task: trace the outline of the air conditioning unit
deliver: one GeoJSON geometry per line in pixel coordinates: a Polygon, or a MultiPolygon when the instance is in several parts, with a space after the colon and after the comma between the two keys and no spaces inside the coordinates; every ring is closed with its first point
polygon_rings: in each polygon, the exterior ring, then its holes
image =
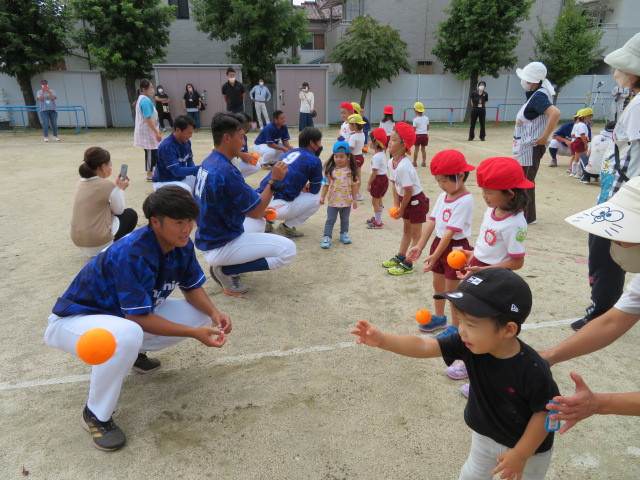
{"type": "Polygon", "coordinates": [[[421,60],[423,61],[417,61],[417,66],[416,73],[419,74],[432,74],[433,72],[433,61],[425,60],[421,60]]]}

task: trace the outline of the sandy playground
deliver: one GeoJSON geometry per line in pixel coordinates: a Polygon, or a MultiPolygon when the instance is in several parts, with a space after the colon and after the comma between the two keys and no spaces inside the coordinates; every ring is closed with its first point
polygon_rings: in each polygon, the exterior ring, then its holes
{"type": "MultiPolygon", "coordinates": [[[[89,366],[44,344],[43,334],[51,306],[87,260],[69,239],[70,208],[84,149],[96,144],[110,150],[116,173],[121,163],[128,163],[132,183],[127,192],[127,205],[136,209],[145,225],[140,204],[153,187],[144,180],[142,151],[132,146],[132,130],[96,130],[80,135],[62,129],[60,143],[43,143],[40,132],[0,134],[0,221],[2,236],[0,251],[0,302],[4,313],[0,322],[0,403],[0,479],[23,478],[23,468],[37,479],[418,479],[441,480],[456,479],[469,450],[470,433],[463,420],[465,399],[457,389],[463,383],[446,377],[442,359],[417,360],[354,344],[349,328],[362,317],[393,333],[418,333],[413,313],[420,308],[433,309],[431,275],[418,272],[400,277],[389,276],[379,263],[396,253],[402,225],[386,216],[384,230],[366,230],[365,221],[373,213],[368,195],[351,216],[352,245],[335,244],[328,250],[320,250],[325,207],[300,228],[307,236],[296,240],[299,255],[293,264],[278,271],[246,274],[242,279],[252,290],[241,297],[227,297],[211,279],[204,287],[220,310],[231,315],[235,328],[223,349],[209,349],[190,339],[157,354],[164,364],[159,372],[145,376],[132,374],[125,382],[114,419],[127,435],[127,447],[112,454],[96,450],[81,426],[81,411],[87,398],[89,366]]],[[[581,317],[590,297],[587,282],[587,234],[565,223],[562,218],[594,204],[598,188],[566,176],[563,168],[548,169],[546,155],[537,177],[538,223],[529,228],[526,265],[519,272],[532,286],[535,305],[520,338],[539,350],[550,347],[570,335],[569,321],[581,317]]],[[[557,441],[547,479],[637,479],[640,460],[640,419],[609,416],[587,419],[557,441]]],[[[634,329],[608,349],[553,367],[554,376],[563,394],[574,392],[568,371],[578,371],[594,391],[630,391],[640,389],[640,361],[637,356],[640,328],[634,329]]],[[[487,126],[487,142],[467,142],[466,128],[431,128],[428,157],[445,148],[458,148],[476,165],[489,156],[509,155],[512,126],[487,126]]],[[[196,163],[200,163],[211,149],[211,134],[202,130],[192,138],[196,163]]],[[[477,203],[473,231],[477,233],[485,207],[472,173],[468,185],[477,203]]],[[[427,168],[418,168],[427,194],[434,202],[440,192],[427,168]]],[[[329,151],[338,131],[325,130],[325,152],[329,151]]],[[[264,173],[248,178],[255,187],[264,173]]]]}

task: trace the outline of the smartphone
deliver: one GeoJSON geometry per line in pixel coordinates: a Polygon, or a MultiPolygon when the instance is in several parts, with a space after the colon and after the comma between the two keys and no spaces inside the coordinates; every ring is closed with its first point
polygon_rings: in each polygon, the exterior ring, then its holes
{"type": "Polygon", "coordinates": [[[127,164],[122,164],[121,168],[120,175],[122,181],[126,180],[127,176],[128,166],[127,164]]]}

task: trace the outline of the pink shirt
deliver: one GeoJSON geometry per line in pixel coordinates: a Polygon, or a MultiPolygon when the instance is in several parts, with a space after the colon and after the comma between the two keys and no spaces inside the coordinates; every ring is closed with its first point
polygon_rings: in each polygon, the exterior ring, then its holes
{"type": "Polygon", "coordinates": [[[351,174],[351,170],[347,167],[342,168],[335,168],[332,173],[327,194],[327,205],[333,207],[349,207],[353,204],[352,187],[354,183],[351,174]]]}

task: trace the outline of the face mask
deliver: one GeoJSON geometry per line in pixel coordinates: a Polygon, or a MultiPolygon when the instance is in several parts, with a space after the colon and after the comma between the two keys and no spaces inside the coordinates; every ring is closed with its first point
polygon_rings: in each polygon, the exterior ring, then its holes
{"type": "Polygon", "coordinates": [[[232,77],[233,78],[229,78],[229,82],[232,84],[235,83],[236,79],[232,77]]]}
{"type": "Polygon", "coordinates": [[[532,84],[529,82],[524,81],[526,80],[521,79],[521,84],[522,88],[526,91],[529,91],[531,87],[532,84]]]}
{"type": "Polygon", "coordinates": [[[156,91],[161,94],[165,91],[161,88],[160,88],[156,91]]]}
{"type": "Polygon", "coordinates": [[[478,86],[478,89],[479,91],[483,91],[485,87],[481,85],[482,86],[478,86]]]}
{"type": "Polygon", "coordinates": [[[323,150],[323,146],[321,146],[316,150],[315,155],[318,157],[320,157],[320,155],[323,150]]]}
{"type": "Polygon", "coordinates": [[[264,86],[264,82],[259,82],[259,84],[260,86],[264,86]]]}
{"type": "Polygon", "coordinates": [[[617,244],[611,243],[610,252],[612,258],[624,271],[631,273],[640,273],[640,245],[624,248],[617,244]]]}
{"type": "Polygon", "coordinates": [[[619,86],[623,88],[632,86],[634,84],[638,77],[634,75],[616,69],[613,75],[614,79],[619,86]]]}
{"type": "Polygon", "coordinates": [[[303,89],[304,91],[308,91],[310,89],[308,87],[304,87],[303,89]]]}

